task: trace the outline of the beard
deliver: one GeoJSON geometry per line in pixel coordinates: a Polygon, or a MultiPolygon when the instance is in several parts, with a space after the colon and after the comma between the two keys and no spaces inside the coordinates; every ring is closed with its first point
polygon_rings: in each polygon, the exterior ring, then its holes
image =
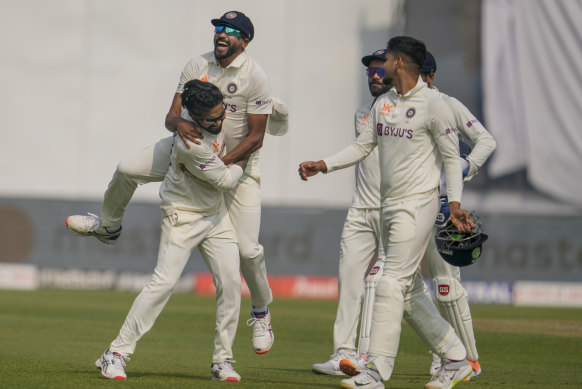
{"type": "Polygon", "coordinates": [[[211,127],[204,129],[214,135],[216,135],[220,133],[222,128],[222,124],[221,122],[220,126],[215,127],[211,127]]]}
{"type": "Polygon", "coordinates": [[[391,85],[384,85],[383,82],[379,81],[374,81],[376,82],[369,83],[369,88],[370,92],[373,97],[377,97],[387,92],[391,87],[391,85]]]}
{"type": "Polygon", "coordinates": [[[392,83],[392,78],[387,76],[386,75],[383,79],[382,83],[390,88],[394,85],[392,83]]]}
{"type": "MultiPolygon", "coordinates": [[[[223,40],[225,39],[221,40],[217,40],[214,45],[214,55],[217,60],[219,60],[227,58],[239,51],[240,47],[240,45],[233,44],[228,40],[223,40]],[[222,54],[218,54],[217,49],[219,48],[218,43],[221,42],[228,44],[226,52],[222,54]]],[[[221,48],[225,46],[220,46],[221,48]]]]}

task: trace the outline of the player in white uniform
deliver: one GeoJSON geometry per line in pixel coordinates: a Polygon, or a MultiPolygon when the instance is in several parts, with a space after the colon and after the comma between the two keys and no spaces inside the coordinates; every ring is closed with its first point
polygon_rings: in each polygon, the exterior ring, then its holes
{"type": "MultiPolygon", "coordinates": [[[[449,264],[438,253],[434,239],[430,239],[426,253],[426,257],[433,280],[434,297],[439,306],[441,313],[452,326],[462,341],[467,351],[467,358],[473,369],[469,379],[477,375],[481,372],[469,305],[467,293],[461,283],[460,268],[449,264]]],[[[470,180],[477,172],[496,148],[495,140],[469,110],[458,100],[439,91],[441,96],[452,109],[455,117],[456,126],[460,140],[471,148],[471,152],[465,156],[463,169],[466,174],[465,180],[470,180]]],[[[423,79],[430,87],[438,91],[432,84],[437,67],[435,59],[431,53],[427,51],[427,58],[420,72],[423,79]]],[[[432,375],[440,368],[440,357],[433,353],[433,362],[430,369],[432,375]]],[[[441,193],[445,190],[446,184],[444,176],[441,180],[441,193]]],[[[442,196],[441,201],[446,210],[446,196],[442,196]]],[[[446,221],[446,213],[444,214],[441,222],[446,221]]]]}
{"type": "MultiPolygon", "coordinates": [[[[220,18],[211,21],[215,27],[214,42],[214,51],[195,58],[186,64],[169,112],[166,118],[166,126],[170,131],[178,133],[185,143],[198,143],[202,135],[196,125],[187,119],[181,101],[184,84],[190,80],[197,79],[215,84],[225,96],[226,112],[223,128],[225,134],[226,154],[222,159],[226,166],[244,157],[250,157],[243,177],[236,187],[224,193],[227,210],[238,239],[241,271],[249,288],[252,300],[251,317],[248,322],[253,328],[252,342],[256,353],[266,353],[272,346],[274,339],[269,312],[267,306],[272,300],[272,293],[268,283],[263,248],[258,241],[261,210],[259,152],[265,132],[268,115],[272,112],[272,100],[267,76],[257,63],[248,56],[245,49],[254,36],[254,28],[249,18],[241,12],[229,11],[220,18]]],[[[168,170],[170,153],[173,137],[168,137],[141,151],[131,158],[120,163],[105,194],[100,218],[94,215],[85,216],[75,215],[67,218],[67,227],[76,234],[97,237],[100,241],[111,244],[115,242],[121,233],[121,223],[125,208],[138,185],[162,180],[168,170]]]]}
{"type": "MultiPolygon", "coordinates": [[[[380,171],[378,163],[378,152],[376,147],[368,156],[356,165],[356,183],[352,203],[344,224],[340,244],[338,308],[334,326],[334,352],[327,362],[313,364],[312,371],[319,374],[341,375],[340,361],[345,358],[352,360],[356,358],[356,340],[362,293],[366,271],[378,248],[379,258],[383,257],[383,249],[379,241],[381,236],[380,219],[380,171]]],[[[367,68],[368,84],[373,100],[359,109],[355,115],[355,137],[361,133],[369,119],[372,106],[377,97],[388,91],[389,87],[383,83],[384,73],[383,67],[386,50],[379,50],[362,58],[362,62],[367,68]]]]}
{"type": "MultiPolygon", "coordinates": [[[[302,163],[300,173],[304,180],[320,171],[328,172],[353,165],[367,156],[378,145],[381,178],[382,238],[385,253],[384,272],[377,285],[369,348],[369,362],[359,375],[342,381],[341,386],[345,388],[384,388],[384,382],[391,376],[398,347],[402,320],[406,302],[405,295],[418,282],[419,266],[430,237],[438,207],[438,187],[443,164],[448,184],[447,188],[452,222],[460,232],[468,232],[475,227],[467,212],[460,208],[462,181],[458,141],[452,112],[442,98],[421,80],[419,71],[424,62],[426,50],[423,43],[411,37],[394,37],[388,43],[387,60],[384,65],[387,79],[394,87],[391,91],[379,97],[373,107],[365,129],[353,145],[324,161],[302,163]]],[[[434,304],[419,304],[412,300],[411,316],[412,322],[432,332],[431,340],[436,346],[431,348],[443,358],[443,364],[425,388],[449,388],[466,377],[473,371],[466,360],[466,350],[452,328],[439,314],[434,304]]],[[[429,297],[424,293],[418,293],[418,301],[424,301],[429,297]]]]}
{"type": "MultiPolygon", "coordinates": [[[[460,272],[458,267],[452,266],[442,259],[436,248],[435,240],[430,239],[425,255],[433,278],[435,298],[445,319],[452,325],[467,350],[467,360],[474,370],[466,381],[480,373],[480,369],[473,331],[467,293],[460,283],[460,272]]],[[[471,147],[471,152],[461,160],[465,180],[470,180],[477,172],[494,150],[496,146],[495,140],[465,106],[456,99],[439,92],[441,96],[451,108],[455,118],[456,126],[460,140],[471,147]]],[[[436,63],[431,53],[427,51],[426,61],[420,71],[421,76],[428,86],[438,91],[431,83],[434,81],[434,73],[436,69],[436,63]]],[[[359,374],[365,363],[363,358],[352,359],[346,357],[340,361],[340,369],[345,373],[351,375],[359,374]]],[[[434,352],[430,371],[431,376],[437,372],[441,364],[441,358],[434,352]]],[[[370,332],[363,319],[360,328],[360,342],[365,339],[365,334],[370,332]]],[[[441,176],[440,190],[443,194],[447,191],[444,172],[441,176]]],[[[444,223],[448,215],[440,211],[436,223],[444,223]]],[[[446,194],[441,199],[441,211],[447,209],[446,194]]],[[[369,277],[366,281],[367,285],[378,277],[369,277]]],[[[368,349],[361,349],[359,344],[357,352],[366,352],[368,349]]],[[[433,229],[433,234],[436,233],[436,225],[433,229]]],[[[407,314],[405,305],[405,318],[407,314]]]]}
{"type": "Polygon", "coordinates": [[[124,368],[125,362],[134,351],[138,340],[150,329],[166,304],[194,248],[198,247],[212,275],[216,289],[216,332],[211,373],[213,379],[224,381],[239,381],[240,377],[232,367],[232,346],[237,328],[240,309],[240,288],[239,255],[236,237],[226,209],[221,191],[234,189],[242,175],[248,160],[241,160],[228,167],[219,159],[225,145],[225,137],[221,129],[225,115],[225,108],[220,90],[212,84],[193,79],[185,85],[182,101],[190,118],[206,131],[199,144],[192,144],[189,149],[180,138],[175,135],[170,160],[170,168],[160,188],[162,215],[160,244],[157,263],[152,279],[143,289],[134,302],[117,337],[96,363],[103,376],[110,379],[126,379],[124,368]]]}

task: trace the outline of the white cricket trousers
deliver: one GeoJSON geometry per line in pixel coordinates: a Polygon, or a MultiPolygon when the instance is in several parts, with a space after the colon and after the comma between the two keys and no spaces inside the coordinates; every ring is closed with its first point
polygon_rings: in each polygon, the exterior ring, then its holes
{"type": "Polygon", "coordinates": [[[127,356],[134,352],[137,341],[151,329],[170,297],[194,248],[198,247],[212,275],[216,293],[216,333],[214,342],[213,363],[218,363],[233,357],[232,348],[236,333],[240,311],[241,287],[239,268],[239,254],[235,234],[225,209],[222,206],[218,213],[207,216],[201,214],[185,212],[178,212],[162,218],[160,244],[157,263],[152,279],[142,290],[135,300],[116,339],[111,344],[109,349],[127,356]]]}
{"type": "Polygon", "coordinates": [[[381,235],[380,208],[370,209],[351,207],[348,211],[342,232],[340,243],[340,253],[338,277],[338,307],[333,331],[334,345],[334,353],[343,350],[349,353],[355,353],[358,321],[360,314],[362,295],[364,288],[366,272],[378,246],[381,235]]]}
{"type": "MultiPolygon", "coordinates": [[[[232,191],[224,192],[225,203],[238,240],[242,273],[251,293],[252,304],[256,306],[267,306],[272,300],[272,293],[268,283],[263,248],[258,241],[260,227],[261,207],[260,178],[256,176],[251,177],[245,174],[241,179],[238,185],[232,191]]],[[[169,136],[142,150],[130,158],[119,163],[105,194],[101,214],[103,226],[117,226],[121,225],[125,209],[138,185],[162,181],[169,168],[171,150],[173,143],[173,137],[169,136]]]]}
{"type": "Polygon", "coordinates": [[[395,204],[382,207],[382,237],[385,253],[384,272],[377,285],[370,337],[370,345],[369,349],[370,359],[377,368],[384,381],[390,378],[399,344],[401,329],[401,323],[405,309],[405,298],[408,293],[416,295],[416,301],[408,301],[410,311],[406,317],[416,331],[432,331],[438,339],[422,338],[426,341],[430,340],[434,344],[431,348],[442,356],[449,352],[453,353],[445,356],[455,359],[465,359],[466,352],[450,325],[440,315],[436,307],[425,292],[412,293],[420,288],[418,270],[429,240],[439,204],[438,195],[435,189],[434,193],[407,199],[395,204]],[[431,321],[430,325],[420,326],[425,321],[431,321]]]}

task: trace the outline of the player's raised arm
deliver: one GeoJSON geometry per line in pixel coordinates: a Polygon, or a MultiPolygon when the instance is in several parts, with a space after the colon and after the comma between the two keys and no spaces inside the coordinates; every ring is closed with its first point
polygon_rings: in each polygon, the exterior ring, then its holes
{"type": "Polygon", "coordinates": [[[165,125],[168,130],[172,132],[177,132],[180,137],[188,148],[190,147],[188,141],[198,144],[201,144],[197,139],[203,138],[202,133],[192,121],[185,120],[181,117],[182,99],[182,93],[175,93],[170,109],[165,118],[165,125]]]}

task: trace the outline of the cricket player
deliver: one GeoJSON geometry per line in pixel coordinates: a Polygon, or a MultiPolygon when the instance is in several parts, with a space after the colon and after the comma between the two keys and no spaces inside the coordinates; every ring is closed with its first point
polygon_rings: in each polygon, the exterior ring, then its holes
{"type": "Polygon", "coordinates": [[[241,378],[232,367],[232,345],[235,337],[240,309],[240,288],[239,255],[236,235],[229,219],[221,191],[233,189],[242,177],[247,163],[246,158],[228,167],[219,158],[225,147],[225,139],[222,127],[226,112],[221,91],[211,83],[193,80],[185,83],[181,101],[189,116],[206,134],[199,144],[192,144],[190,148],[175,134],[171,153],[169,170],[160,188],[162,214],[161,235],[157,264],[152,278],[135,300],[116,339],[95,363],[104,377],[116,380],[126,380],[125,362],[134,351],[138,340],[150,330],[169,299],[194,248],[198,247],[212,275],[216,291],[216,332],[211,370],[212,379],[238,382],[241,378]]]}
{"type": "MultiPolygon", "coordinates": [[[[356,354],[356,340],[362,293],[366,271],[378,248],[379,258],[383,258],[383,249],[379,240],[381,236],[380,217],[380,171],[378,159],[378,150],[375,148],[368,156],[356,165],[356,183],[351,206],[345,221],[340,242],[338,308],[334,325],[334,352],[327,362],[313,364],[312,371],[318,374],[343,375],[340,366],[341,359],[348,359],[355,365],[363,365],[365,362],[353,360],[366,357],[356,354]]],[[[366,68],[369,89],[373,98],[371,102],[358,109],[355,115],[355,136],[360,135],[369,119],[372,106],[378,97],[389,90],[389,86],[383,83],[385,72],[383,67],[386,52],[383,48],[363,57],[361,61],[366,68]]]]}
{"type": "MultiPolygon", "coordinates": [[[[443,316],[453,327],[463,343],[467,351],[467,359],[473,370],[468,379],[480,374],[481,370],[473,328],[467,293],[461,283],[460,268],[451,265],[444,261],[438,252],[434,239],[430,239],[426,253],[426,257],[433,282],[434,295],[443,316]]],[[[460,140],[471,148],[471,152],[462,159],[463,170],[466,174],[465,181],[470,180],[489,157],[496,148],[496,143],[493,137],[466,107],[456,99],[441,92],[432,85],[437,67],[434,57],[431,53],[427,51],[427,56],[424,64],[420,72],[423,79],[429,87],[437,91],[452,109],[455,117],[456,127],[460,140]]],[[[443,195],[441,199],[441,223],[447,220],[446,212],[447,200],[445,195],[446,181],[444,175],[441,179],[441,191],[443,195]]],[[[430,369],[431,374],[436,373],[441,365],[440,357],[433,353],[433,362],[430,369]]]]}
{"type": "MultiPolygon", "coordinates": [[[[380,160],[382,240],[385,254],[384,271],[377,285],[370,338],[369,361],[359,375],[340,381],[343,388],[384,388],[384,384],[391,376],[398,347],[402,320],[406,303],[405,295],[419,289],[419,265],[428,244],[439,204],[439,184],[442,166],[445,170],[451,221],[460,232],[469,232],[475,227],[467,212],[460,208],[462,180],[458,140],[453,113],[443,99],[423,82],[419,73],[426,56],[425,44],[411,37],[395,37],[389,40],[384,66],[386,82],[394,86],[391,91],[379,97],[372,108],[367,124],[355,143],[331,157],[317,162],[304,162],[299,166],[303,180],[320,172],[329,172],[355,164],[367,156],[377,145],[380,160]]],[[[450,325],[441,317],[433,303],[427,304],[427,293],[418,293],[410,311],[415,323],[424,325],[432,334],[429,340],[435,345],[431,349],[444,359],[441,367],[424,388],[449,388],[468,376],[472,370],[466,359],[466,350],[450,325]]]]}
{"type": "Polygon", "coordinates": [[[158,142],[119,164],[106,192],[100,218],[92,214],[68,216],[66,224],[72,232],[85,236],[94,236],[104,243],[113,244],[119,238],[124,211],[138,185],[163,180],[169,167],[171,146],[177,134],[189,148],[191,143],[197,144],[206,133],[202,134],[195,123],[187,119],[186,112],[182,106],[182,95],[185,83],[195,79],[210,82],[217,86],[225,96],[226,115],[223,126],[226,155],[222,157],[224,164],[228,165],[245,157],[249,158],[247,167],[237,186],[224,192],[225,204],[238,239],[241,271],[249,288],[252,300],[251,317],[248,324],[253,326],[252,344],[255,352],[261,354],[269,351],[274,341],[270,313],[267,306],[272,300],[272,294],[268,283],[263,248],[258,241],[261,210],[259,154],[266,128],[268,117],[272,112],[273,105],[268,78],[264,72],[245,50],[254,37],[254,26],[246,15],[238,11],[231,11],[210,22],[214,25],[214,50],[191,60],[185,66],[165,122],[167,129],[175,134],[158,142]]]}
{"type": "MultiPolygon", "coordinates": [[[[474,370],[466,381],[479,374],[481,370],[478,359],[472,325],[472,321],[468,304],[468,295],[460,283],[460,272],[458,267],[452,266],[442,259],[436,248],[434,240],[430,239],[425,255],[427,259],[434,285],[435,298],[442,314],[455,330],[467,350],[467,360],[474,370]]],[[[465,106],[456,99],[439,92],[451,108],[454,114],[459,139],[471,148],[471,152],[461,160],[465,180],[470,180],[477,172],[494,150],[496,146],[495,140],[465,106]]],[[[365,357],[360,355],[357,359],[347,357],[340,360],[340,370],[344,373],[350,375],[357,375],[365,365],[365,357]]],[[[427,82],[427,86],[438,91],[432,84],[436,70],[436,62],[432,54],[427,51],[426,59],[420,71],[423,81],[427,82]]],[[[432,234],[436,234],[436,224],[445,222],[448,217],[446,210],[448,206],[445,194],[440,200],[442,205],[432,234]]],[[[441,365],[441,358],[434,352],[430,372],[431,376],[437,373],[441,365]]],[[[366,324],[370,322],[363,318],[360,327],[360,342],[366,341],[366,324]]],[[[446,193],[446,182],[444,172],[441,176],[440,193],[446,193]]],[[[410,317],[406,304],[404,316],[410,323],[415,328],[414,317],[410,317]]],[[[362,349],[358,344],[358,353],[366,352],[367,348],[362,349]]],[[[375,277],[369,277],[365,282],[374,281],[375,277]]]]}

